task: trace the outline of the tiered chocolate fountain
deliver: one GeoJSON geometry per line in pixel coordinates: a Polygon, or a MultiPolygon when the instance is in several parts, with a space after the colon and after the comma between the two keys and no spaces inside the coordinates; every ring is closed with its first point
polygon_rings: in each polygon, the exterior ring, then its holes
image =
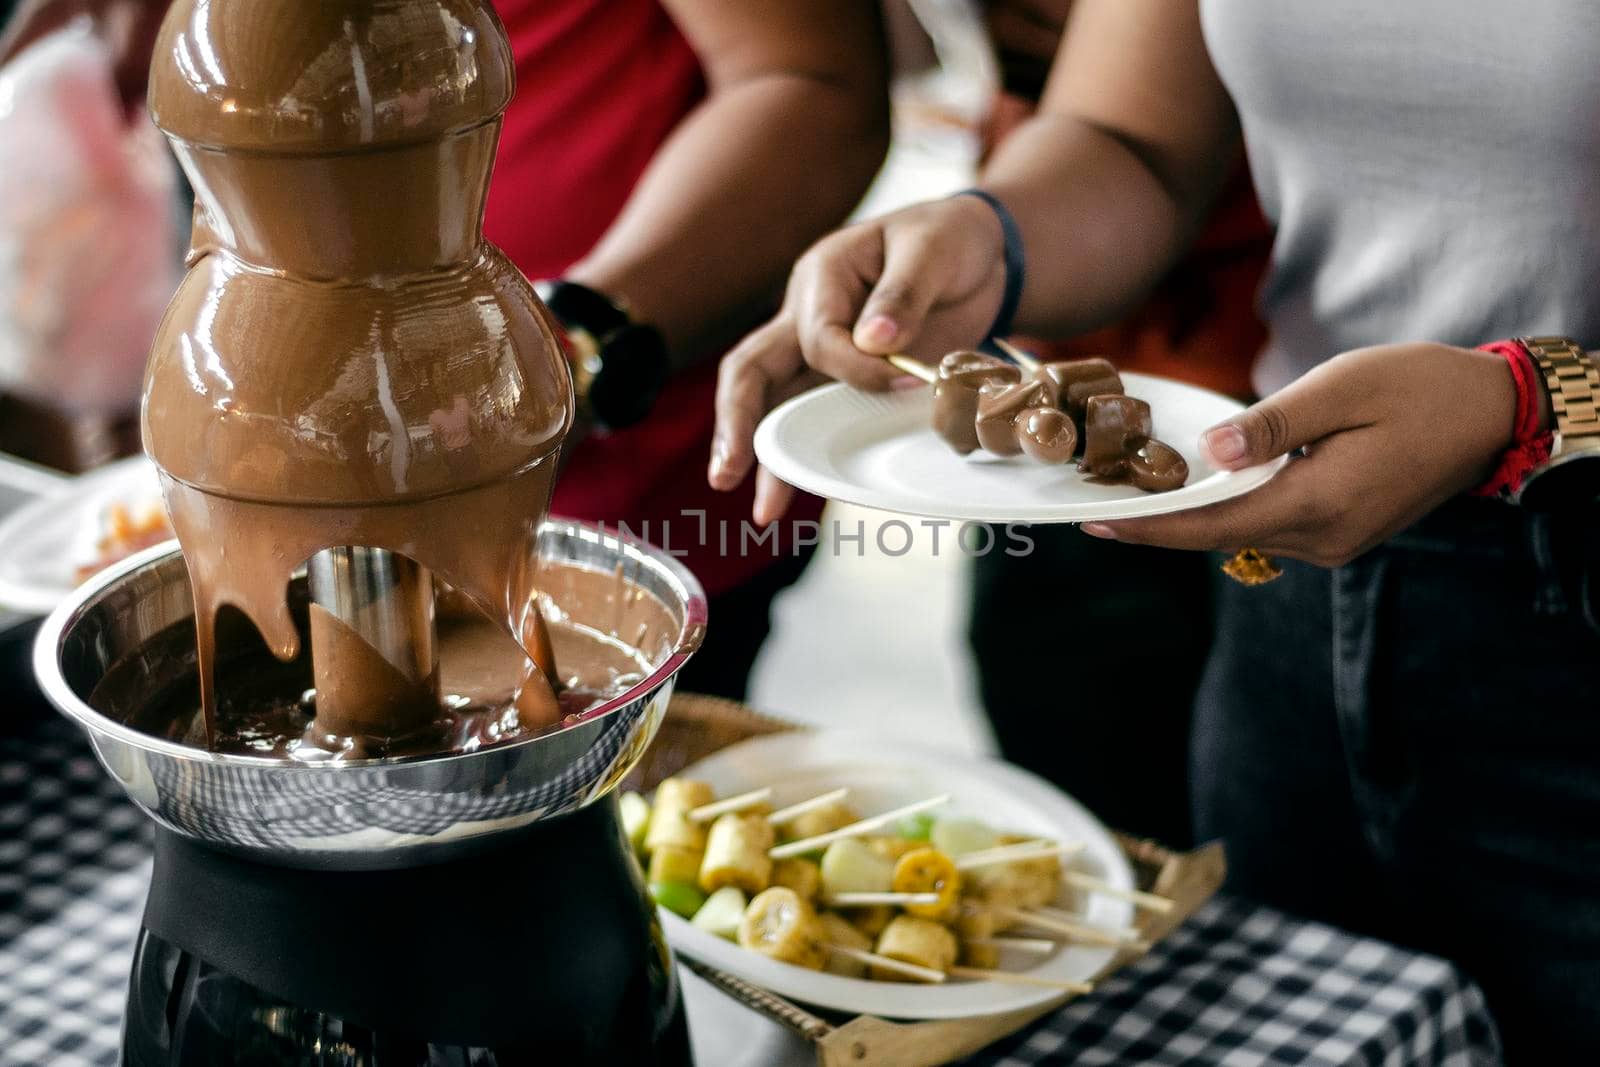
{"type": "Polygon", "coordinates": [[[197,192],[192,257],[151,353],[143,425],[184,555],[155,548],[91,583],[45,625],[35,660],[47,694],[85,727],[103,763],[158,823],[156,869],[130,986],[123,1059],[130,1064],[682,1064],[689,1056],[675,973],[608,794],[654,736],[677,672],[704,632],[705,603],[693,578],[661,553],[575,524],[542,523],[573,400],[565,359],[529,284],[480,234],[486,186],[514,74],[507,40],[486,0],[177,0],[163,24],[151,77],[151,107],[197,192]]]}

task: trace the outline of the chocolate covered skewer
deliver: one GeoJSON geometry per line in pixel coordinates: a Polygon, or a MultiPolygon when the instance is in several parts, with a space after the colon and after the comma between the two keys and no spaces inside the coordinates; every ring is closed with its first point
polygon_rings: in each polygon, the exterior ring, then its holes
{"type": "Polygon", "coordinates": [[[894,367],[934,386],[933,430],[962,456],[981,448],[999,456],[1025,455],[1038,462],[1051,465],[1068,463],[1084,446],[1080,470],[1107,481],[1126,481],[1147,492],[1163,492],[1181,487],[1187,481],[1188,465],[1176,449],[1152,437],[1149,405],[1124,394],[1120,377],[1110,362],[1099,358],[1041,363],[1009,344],[995,342],[1024,368],[976,352],[960,351],[946,355],[936,370],[906,354],[894,353],[883,357],[894,367]]]}

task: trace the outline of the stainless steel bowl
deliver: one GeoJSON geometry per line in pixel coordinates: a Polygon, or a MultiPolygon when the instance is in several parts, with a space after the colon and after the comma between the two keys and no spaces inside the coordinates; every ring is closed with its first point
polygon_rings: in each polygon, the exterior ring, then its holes
{"type": "Polygon", "coordinates": [[[618,572],[666,604],[678,634],[642,682],[557,731],[465,753],[318,764],[211,752],[154,737],[106,717],[88,705],[88,697],[112,665],[147,652],[153,636],[194,616],[183,558],[171,543],[141,552],[89,582],[45,621],[34,646],[34,664],[42,689],[54,705],[84,728],[102,764],[142,809],[168,828],[220,848],[266,862],[311,868],[382,869],[445,860],[478,846],[494,834],[583,807],[605,795],[629,772],[653,738],[671,696],[675,675],[702,640],[708,610],[700,584],[679,563],[648,545],[582,524],[550,521],[540,531],[541,556],[607,573],[618,572]]]}

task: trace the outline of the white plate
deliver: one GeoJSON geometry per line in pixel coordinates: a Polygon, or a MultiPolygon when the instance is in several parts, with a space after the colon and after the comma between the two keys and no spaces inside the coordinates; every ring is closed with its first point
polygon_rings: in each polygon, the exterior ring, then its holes
{"type": "Polygon", "coordinates": [[[143,456],[135,456],[66,481],[60,490],[26,503],[0,522],[0,606],[24,613],[48,614],[77,587],[76,570],[98,559],[96,543],[102,534],[102,519],[109,506],[121,502],[137,515],[149,507],[161,508],[161,496],[155,466],[143,456]]]}
{"type": "Polygon", "coordinates": [[[1125,371],[1122,375],[1128,393],[1151,404],[1155,436],[1179,451],[1190,466],[1189,484],[1168,493],[1147,493],[1127,485],[1095,485],[1073,465],[1046,466],[1020,456],[1006,458],[980,452],[962,458],[930,429],[932,392],[925,388],[871,394],[837,382],[802,394],[776,408],[759,424],[754,443],[759,461],[783,481],[823,497],[894,512],[955,520],[1038,523],[1087,522],[1161,514],[1205,506],[1245,493],[1271,479],[1286,459],[1236,472],[1217,471],[1201,458],[1197,445],[1201,432],[1244,409],[1231,398],[1169,379],[1125,371]]]}
{"type": "MultiPolygon", "coordinates": [[[[980,818],[999,830],[1086,843],[1072,864],[1119,887],[1133,888],[1130,866],[1104,827],[1083,807],[1041,779],[1006,763],[928,749],[878,735],[848,731],[798,731],[753,739],[731,746],[681,772],[681,776],[708,782],[723,797],[768,785],[776,786],[775,805],[781,806],[845,785],[853,790],[847,801],[865,816],[947,792],[954,798],[943,812],[980,818]]],[[[942,985],[905,984],[857,979],[813,971],[769,959],[699,929],[673,913],[660,909],[670,943],[682,953],[785,997],[824,1008],[902,1019],[951,1019],[1008,1012],[1054,1001],[1062,994],[1046,988],[988,981],[955,981],[942,985]]],[[[1003,967],[1055,980],[1090,981],[1114,956],[1111,949],[1070,946],[1045,959],[1007,953],[1003,967]]],[[[1132,905],[1096,894],[1084,900],[1088,922],[1109,927],[1127,926],[1133,919],[1132,905]]],[[[1072,908],[1080,903],[1065,889],[1058,903],[1072,908]]]]}

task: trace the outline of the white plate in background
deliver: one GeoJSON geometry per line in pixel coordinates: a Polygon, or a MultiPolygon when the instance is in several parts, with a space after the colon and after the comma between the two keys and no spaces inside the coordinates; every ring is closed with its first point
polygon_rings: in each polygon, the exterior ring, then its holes
{"type": "Polygon", "coordinates": [[[1243,405],[1223,395],[1166,378],[1123,371],[1126,393],[1151,404],[1154,436],[1180,452],[1191,468],[1187,485],[1167,493],[1147,493],[1132,486],[1096,484],[1070,464],[1047,466],[1022,456],[1000,457],[979,451],[963,458],[931,430],[932,392],[928,387],[871,394],[838,382],[823,386],[786,401],[761,421],[754,440],[758,460],[781,480],[823,497],[887,511],[951,520],[1033,523],[1076,523],[1156,515],[1200,507],[1243,494],[1271,479],[1287,459],[1235,472],[1218,471],[1200,457],[1197,441],[1206,429],[1243,410],[1243,405]]]}
{"type": "Polygon", "coordinates": [[[0,607],[28,614],[48,614],[77,587],[76,570],[98,560],[97,542],[103,533],[104,515],[113,504],[123,504],[137,517],[150,508],[162,508],[159,484],[154,465],[144,456],[135,456],[66,480],[51,494],[33,499],[0,520],[0,607]]]}
{"type": "MultiPolygon", "coordinates": [[[[1132,870],[1106,828],[1081,805],[1040,778],[1004,762],[936,750],[862,731],[791,731],[752,739],[722,750],[680,772],[679,776],[708,782],[721,797],[769,785],[775,787],[774,806],[783,806],[846,785],[852,789],[848,801],[863,817],[947,792],[953,801],[934,813],[977,817],[1002,832],[1016,832],[1064,841],[1082,841],[1087,848],[1071,862],[1120,888],[1134,888],[1132,870]]],[[[828,1009],[900,1019],[950,1019],[1009,1012],[1055,1001],[1062,994],[1047,988],[988,981],[953,980],[944,984],[911,984],[851,978],[810,970],[773,960],[699,929],[675,914],[659,908],[671,945],[683,954],[785,997],[828,1009]]],[[[1003,967],[1057,980],[1091,981],[1112,958],[1112,949],[1071,945],[1046,958],[1007,953],[1003,967]]],[[[1093,893],[1084,898],[1087,922],[1107,927],[1126,927],[1134,920],[1132,904],[1093,893]]],[[[1078,900],[1065,888],[1057,904],[1073,908],[1078,900]]]]}

